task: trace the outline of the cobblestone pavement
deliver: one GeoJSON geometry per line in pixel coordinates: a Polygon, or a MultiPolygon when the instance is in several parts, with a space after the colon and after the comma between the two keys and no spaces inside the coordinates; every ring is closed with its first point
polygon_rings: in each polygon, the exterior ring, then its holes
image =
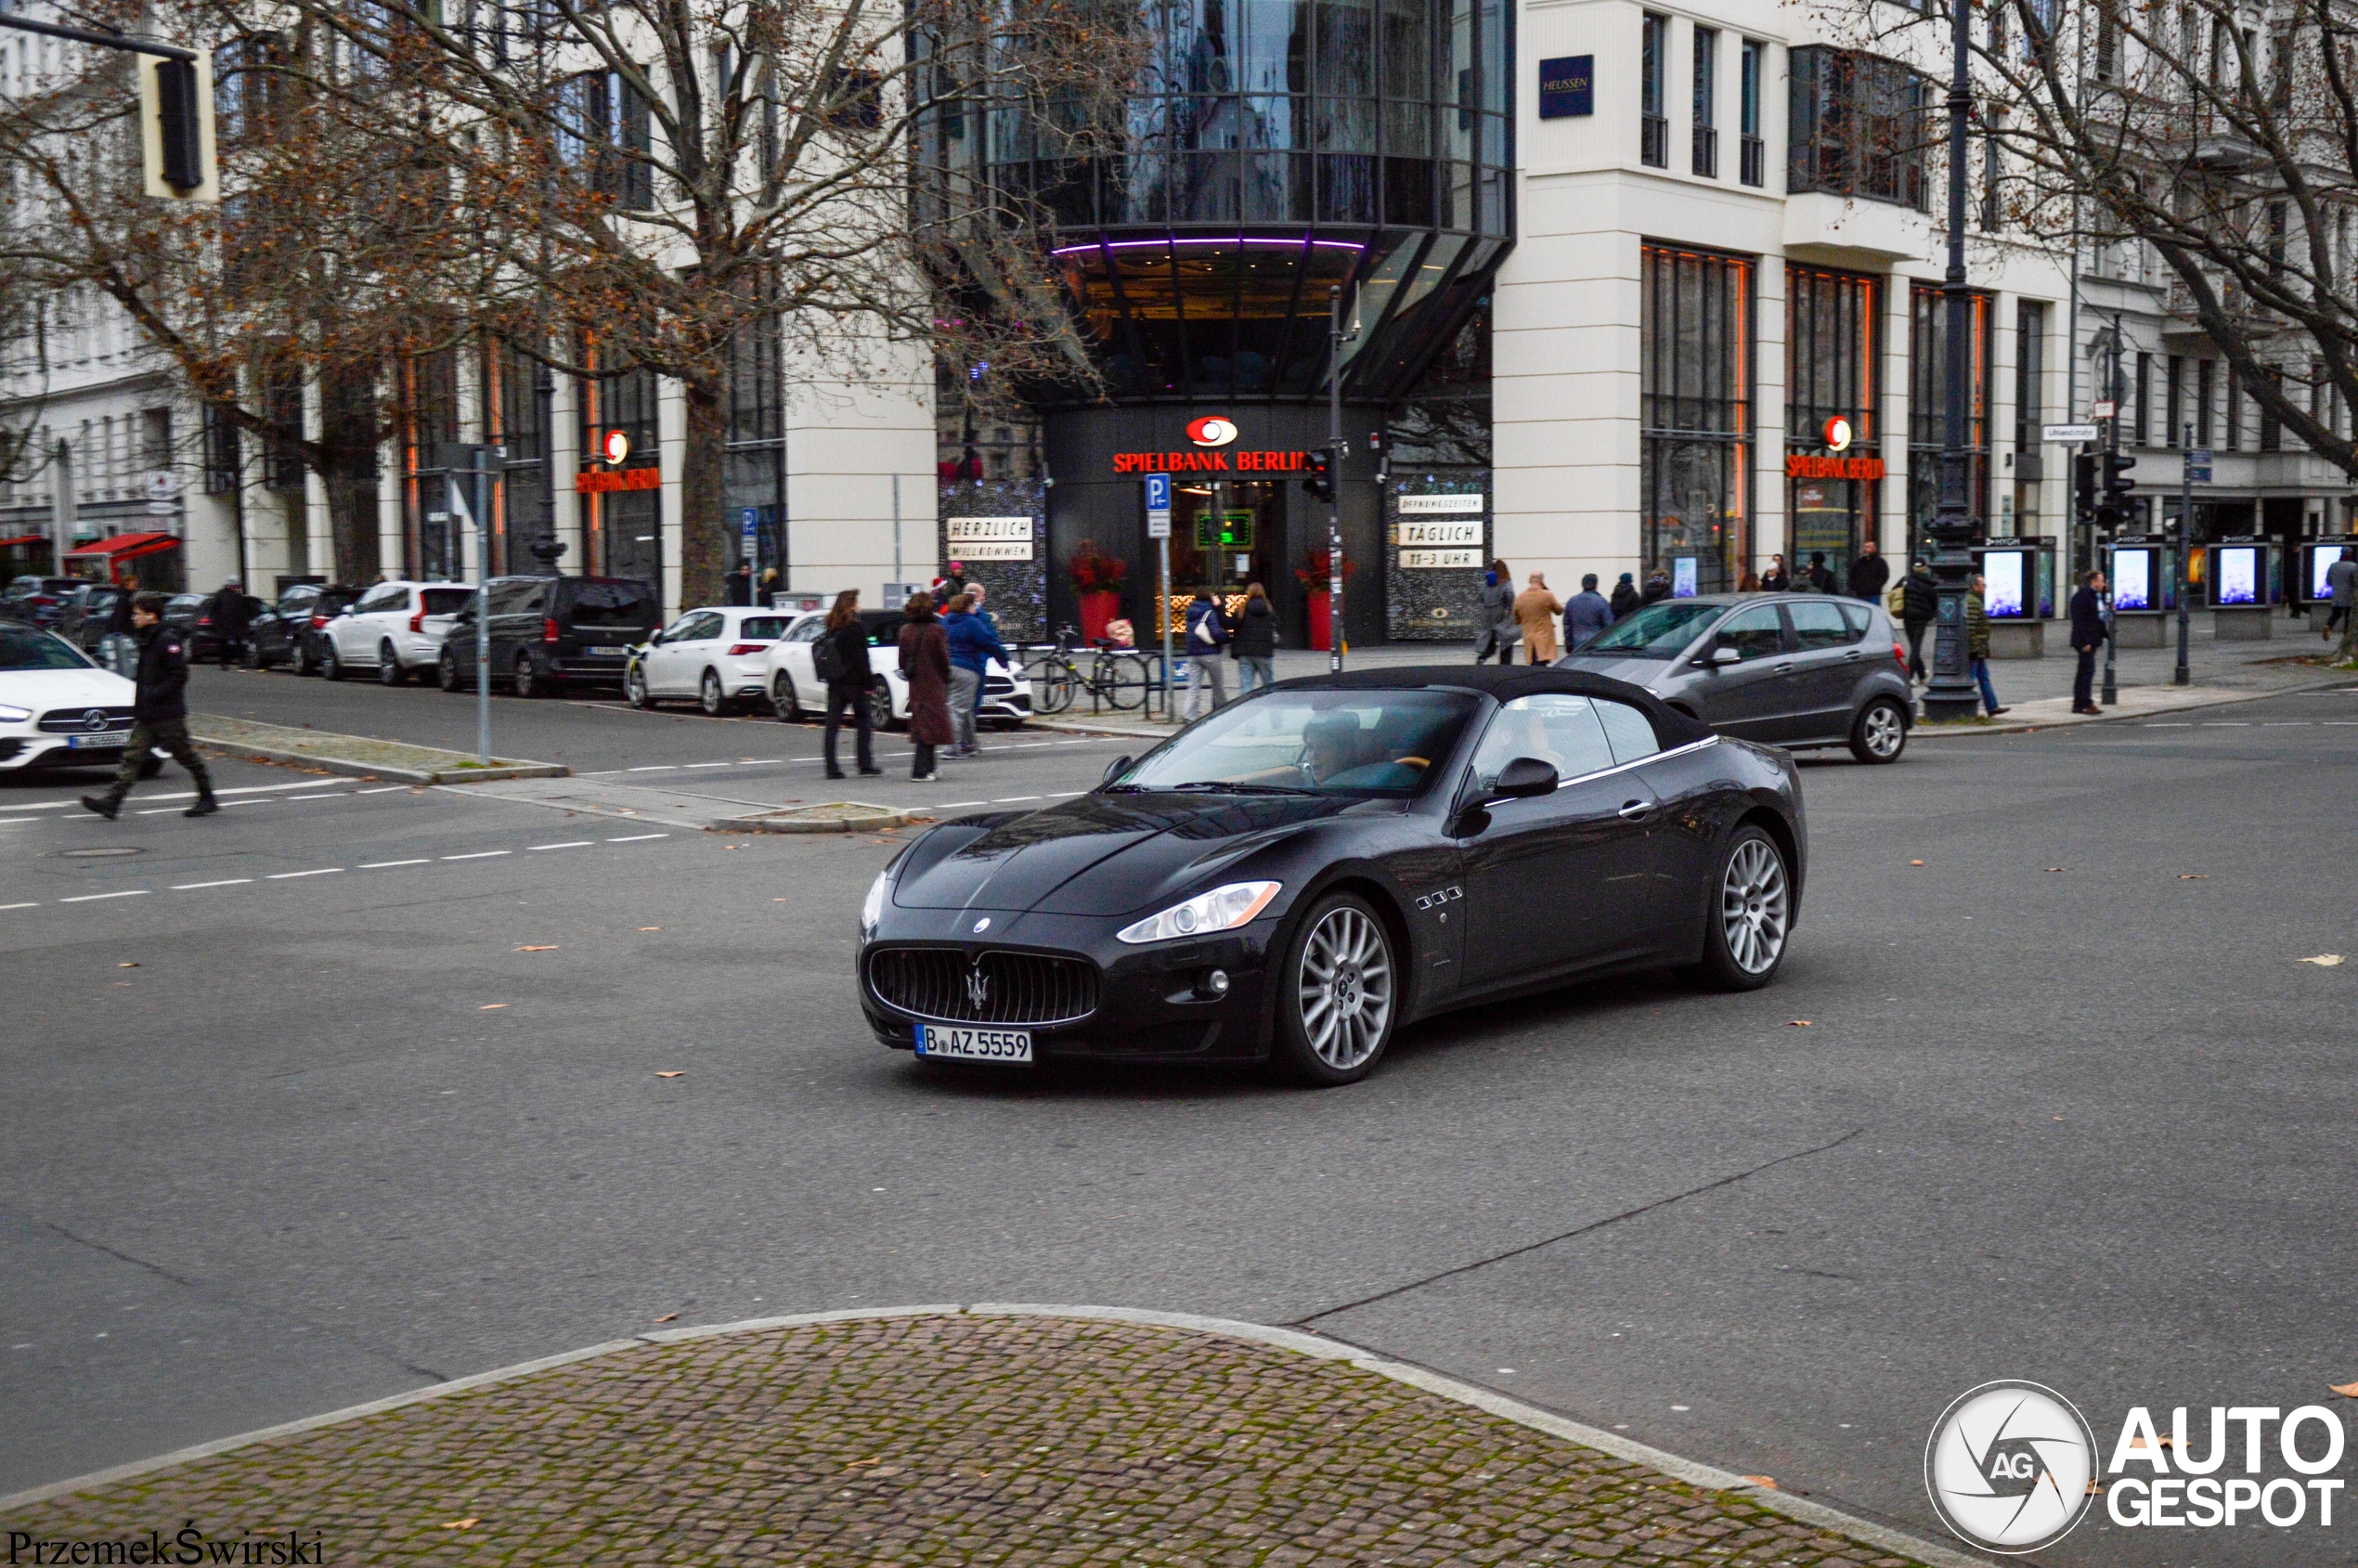
{"type": "Polygon", "coordinates": [[[1049,1317],[946,1315],[833,1323],[647,1345],[247,1447],[14,1511],[0,1527],[45,1540],[174,1536],[188,1521],[214,1539],[317,1538],[328,1562],[1232,1564],[1834,1564],[1907,1568],[1909,1561],[1782,1516],[1739,1494],[1709,1492],[1355,1367],[1201,1332],[1049,1317]]]}

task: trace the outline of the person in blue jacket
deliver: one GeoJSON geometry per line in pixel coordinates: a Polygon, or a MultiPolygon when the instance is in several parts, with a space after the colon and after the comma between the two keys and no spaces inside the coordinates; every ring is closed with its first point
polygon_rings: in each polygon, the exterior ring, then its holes
{"type": "Polygon", "coordinates": [[[952,598],[943,619],[952,667],[950,704],[956,738],[951,756],[968,757],[978,754],[977,721],[988,662],[993,658],[1012,667],[1013,662],[988,617],[976,613],[972,595],[963,592],[952,598]]]}

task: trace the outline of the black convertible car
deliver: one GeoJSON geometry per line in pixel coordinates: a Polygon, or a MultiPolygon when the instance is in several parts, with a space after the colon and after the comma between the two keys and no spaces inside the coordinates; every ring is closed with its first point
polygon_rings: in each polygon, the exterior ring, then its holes
{"type": "Polygon", "coordinates": [[[880,1041],[935,1059],[1020,1063],[1064,1056],[1148,1061],[1269,1061],[1291,1077],[1329,1085],[1364,1077],[1403,1023],[1446,1009],[1621,968],[1678,965],[1711,986],[1745,990],[1768,983],[1781,962],[1803,885],[1807,841],[1797,772],[1784,753],[1718,736],[1636,687],[1573,670],[1460,666],[1384,669],[1283,682],[1217,711],[1139,759],[1121,758],[1092,794],[1039,811],[978,814],[941,823],[913,843],[878,876],[862,905],[860,964],[863,1009],[880,1041]]]}

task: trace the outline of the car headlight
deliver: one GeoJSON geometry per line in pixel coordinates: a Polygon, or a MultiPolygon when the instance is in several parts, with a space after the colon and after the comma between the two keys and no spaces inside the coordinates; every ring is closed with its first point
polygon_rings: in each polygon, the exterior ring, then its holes
{"type": "Polygon", "coordinates": [[[24,721],[33,718],[33,710],[7,705],[0,705],[0,722],[14,723],[24,721]]]}
{"type": "Polygon", "coordinates": [[[1120,930],[1116,937],[1122,942],[1136,944],[1237,929],[1258,915],[1281,889],[1281,882],[1259,881],[1227,885],[1197,896],[1120,930]]]}
{"type": "Polygon", "coordinates": [[[879,873],[866,894],[861,912],[861,927],[863,940],[873,935],[880,921],[888,895],[892,875],[892,869],[889,865],[879,873]]]}

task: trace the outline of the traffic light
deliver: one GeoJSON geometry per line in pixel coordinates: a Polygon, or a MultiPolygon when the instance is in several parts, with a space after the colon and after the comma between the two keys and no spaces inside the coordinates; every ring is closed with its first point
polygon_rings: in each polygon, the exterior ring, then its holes
{"type": "Polygon", "coordinates": [[[2126,476],[2125,471],[2134,466],[2136,460],[2131,456],[2115,451],[2105,454],[2103,460],[2103,491],[2096,513],[2099,524],[2107,528],[2117,530],[2127,525],[2131,515],[2130,494],[2135,487],[2135,481],[2126,476]]]}
{"type": "Polygon", "coordinates": [[[1304,489],[1315,499],[1330,503],[1336,498],[1330,454],[1324,449],[1308,453],[1308,473],[1302,483],[1304,489]]]}
{"type": "Polygon", "coordinates": [[[2075,516],[2082,525],[2094,521],[2097,507],[2098,459],[2093,453],[2083,452],[2074,457],[2074,475],[2073,486],[2075,516]]]}
{"type": "Polygon", "coordinates": [[[201,55],[188,60],[140,53],[138,63],[145,194],[168,200],[216,202],[222,198],[215,163],[210,60],[201,55]]]}

